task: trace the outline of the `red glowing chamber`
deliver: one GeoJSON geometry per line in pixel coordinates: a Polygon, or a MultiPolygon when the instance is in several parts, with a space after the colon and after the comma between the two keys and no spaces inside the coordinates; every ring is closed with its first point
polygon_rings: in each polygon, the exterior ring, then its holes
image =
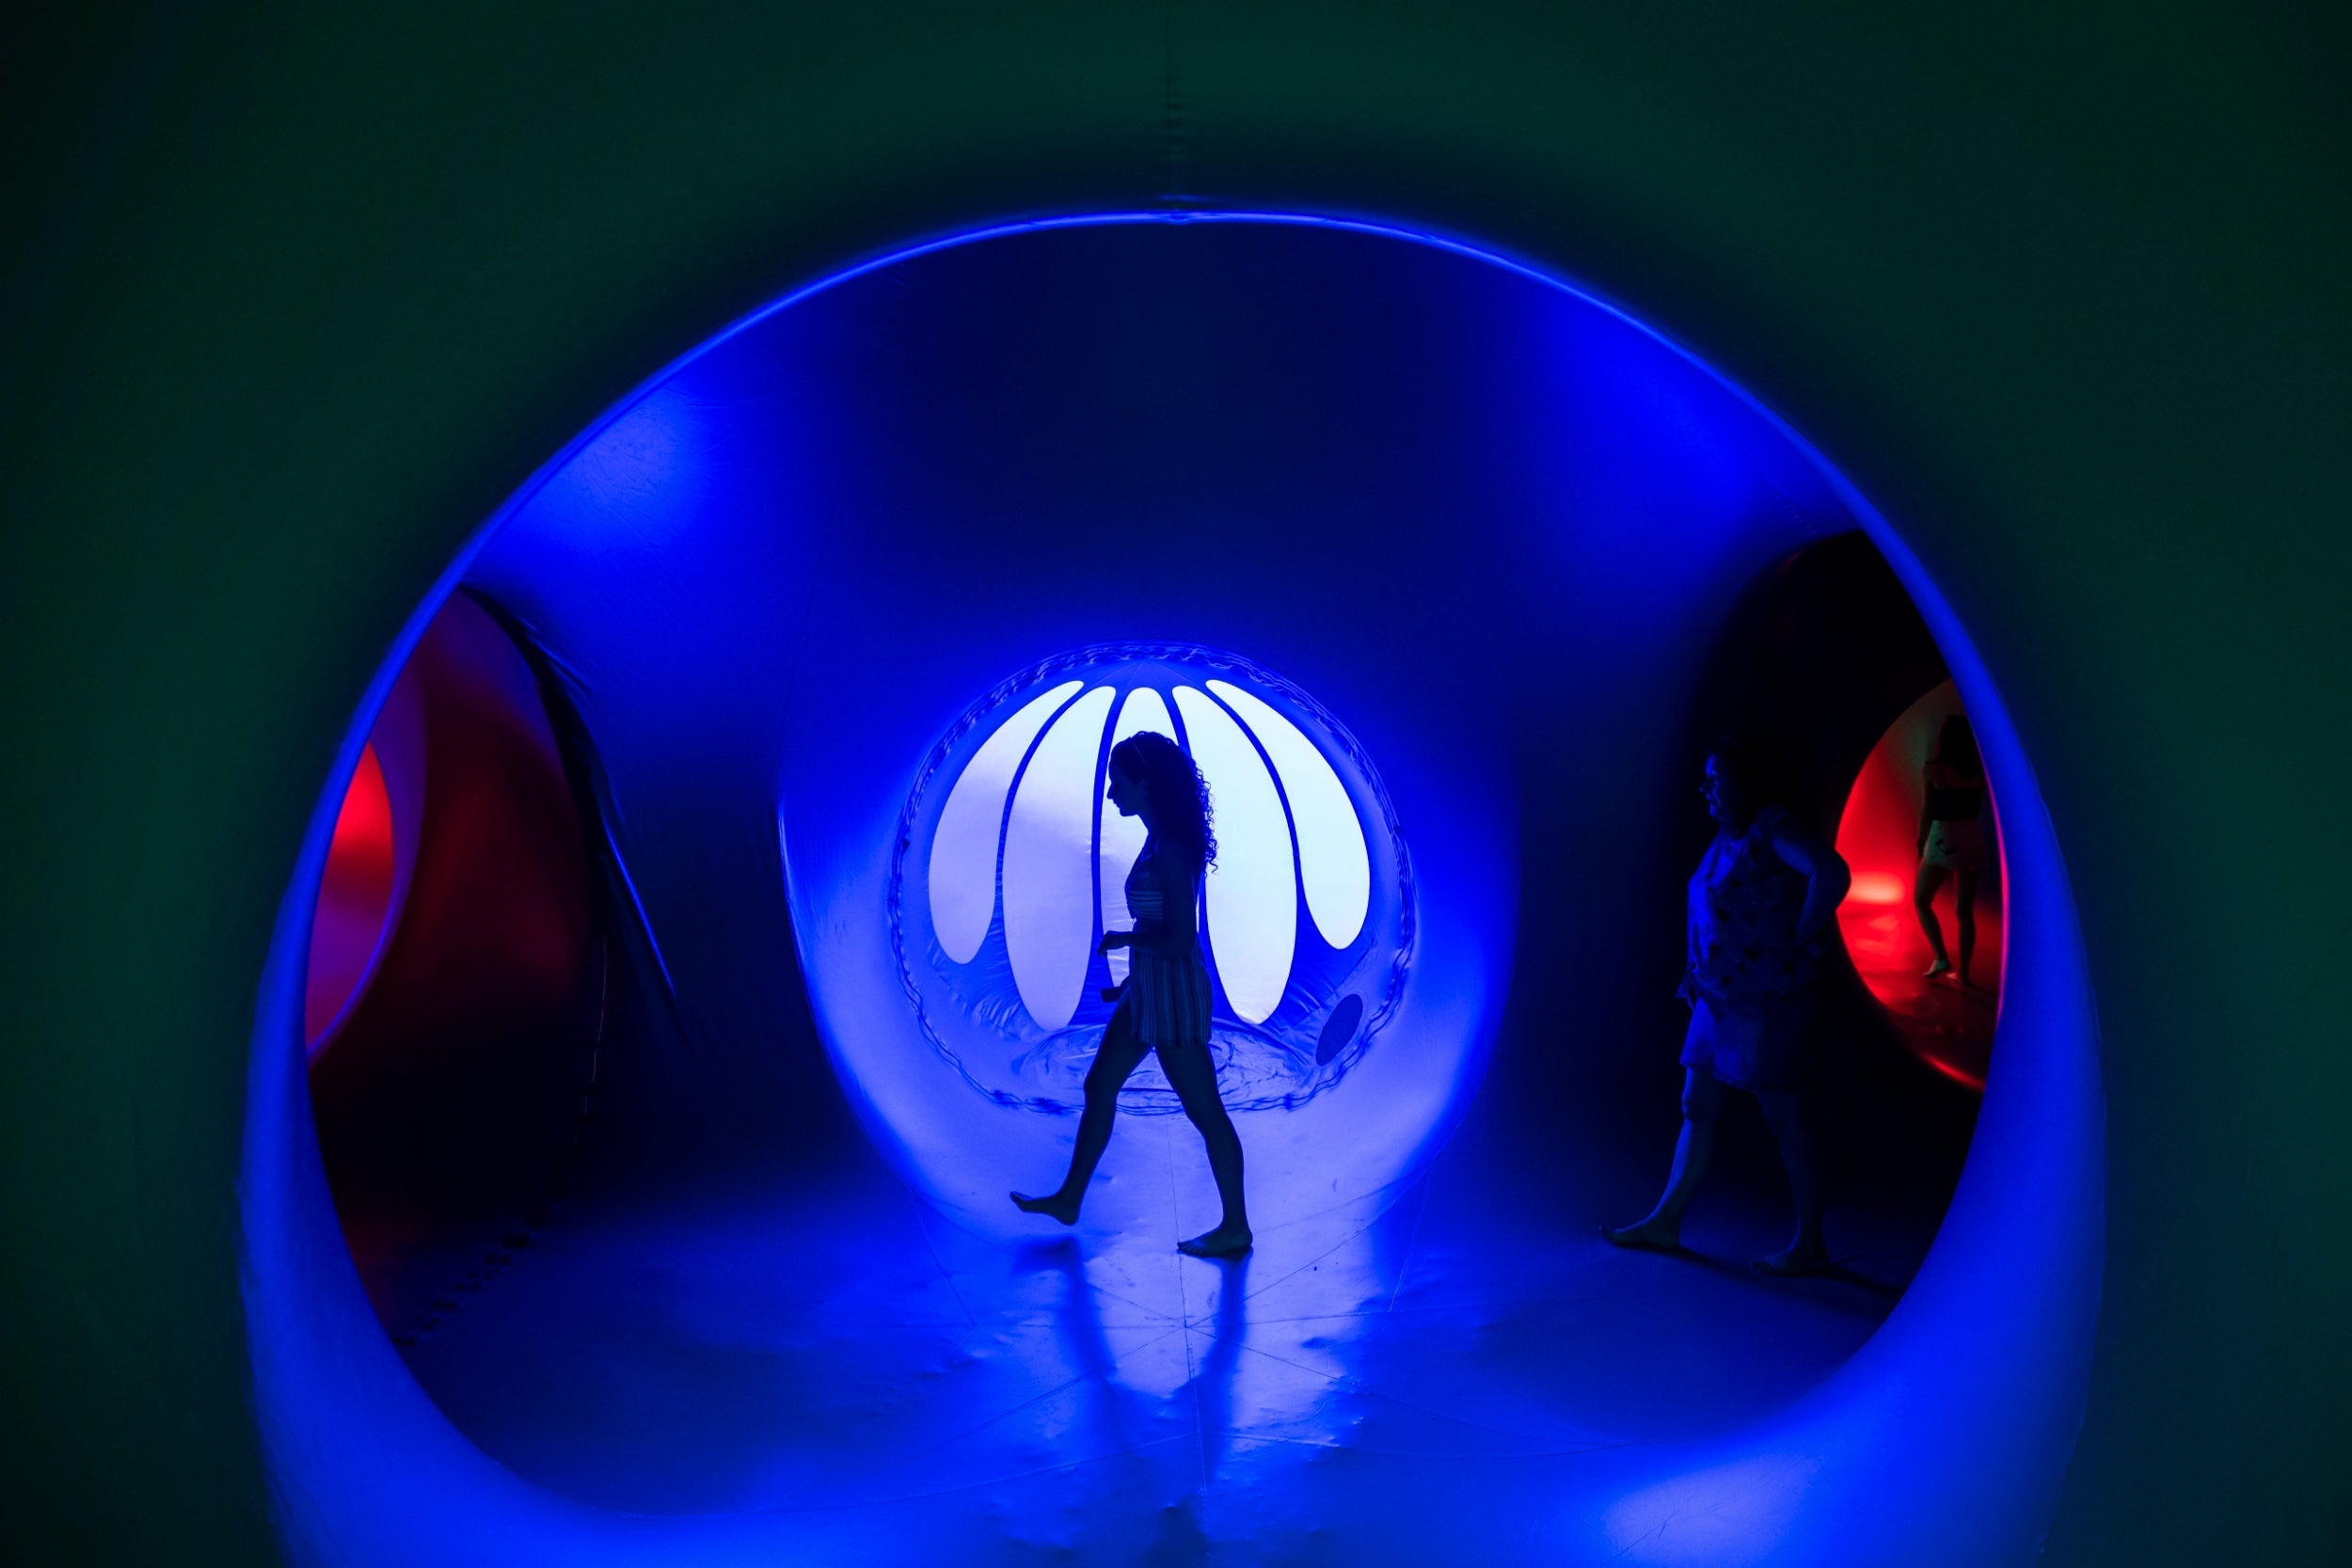
{"type": "MultiPolygon", "coordinates": [[[[1998,1007],[2003,955],[2004,877],[1994,810],[1988,810],[1985,866],[1974,900],[1976,937],[1967,987],[1955,976],[1926,977],[1933,955],[1914,903],[1921,862],[1918,836],[1924,790],[1923,772],[1946,719],[1964,714],[1956,688],[1948,680],[1915,703],[1881,736],[1856,777],[1837,826],[1836,847],[1852,870],[1852,886],[1838,913],[1841,934],[1858,974],[1889,1015],[1906,1046],[1936,1070],[1977,1090],[1984,1086],[1998,1007]]],[[[1947,875],[1931,905],[1948,951],[1958,961],[1958,878],[1947,875]]]]}

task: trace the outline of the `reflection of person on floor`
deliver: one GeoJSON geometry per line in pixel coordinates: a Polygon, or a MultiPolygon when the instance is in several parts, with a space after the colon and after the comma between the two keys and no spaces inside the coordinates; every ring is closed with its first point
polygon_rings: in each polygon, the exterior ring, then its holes
{"type": "Polygon", "coordinates": [[[1684,1118],[1666,1190],[1650,1214],[1628,1227],[1602,1227],[1602,1235],[1618,1245],[1674,1251],[1684,1212],[1706,1172],[1726,1086],[1754,1094],[1781,1151],[1797,1210],[1797,1232],[1792,1245],[1755,1264],[1762,1272],[1788,1275],[1820,1272],[1830,1264],[1821,1235],[1821,1199],[1815,1154],[1804,1125],[1801,1091],[1808,1075],[1817,967],[1851,878],[1843,859],[1779,803],[1775,769],[1760,743],[1735,740],[1719,743],[1707,761],[1704,792],[1719,832],[1688,887],[1688,968],[1681,993],[1693,1008],[1682,1053],[1684,1118]]]}
{"type": "Polygon", "coordinates": [[[1944,720],[1935,752],[1923,768],[1924,795],[1917,844],[1921,858],[1915,879],[1914,905],[1934,958],[1925,975],[1931,979],[1955,973],[1933,906],[1933,899],[1947,876],[1957,876],[1956,916],[1959,952],[1958,983],[1967,988],[1976,933],[1974,902],[1984,862],[1985,836],[1981,818],[1987,797],[1982,767],[1968,720],[1956,714],[1944,720]]]}
{"type": "Polygon", "coordinates": [[[1085,1102],[1070,1166],[1060,1188],[1045,1196],[1010,1196],[1021,1209],[1074,1225],[1089,1180],[1110,1138],[1120,1087],[1148,1053],[1157,1052],[1161,1068],[1204,1142],[1224,1213],[1216,1228],[1180,1243],[1180,1250],[1201,1258],[1235,1254],[1253,1244],[1243,1198],[1243,1150],[1232,1120],[1221,1102],[1210,1050],[1210,982],[1198,942],[1197,912],[1199,884],[1216,852],[1206,784],[1189,758],[1167,736],[1146,730],[1124,739],[1111,751],[1107,799],[1123,815],[1140,817],[1149,835],[1124,884],[1133,930],[1104,933],[1100,950],[1128,949],[1131,968],[1085,1082],[1085,1102]]]}

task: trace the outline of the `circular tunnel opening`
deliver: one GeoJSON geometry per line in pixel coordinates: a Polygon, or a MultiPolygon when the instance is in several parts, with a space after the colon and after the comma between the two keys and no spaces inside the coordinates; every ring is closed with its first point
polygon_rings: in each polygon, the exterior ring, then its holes
{"type": "MultiPolygon", "coordinates": [[[[1980,1244],[1955,1187],[2004,1195],[2055,1157],[2012,1135],[1983,1147],[1975,1095],[1927,1067],[1854,955],[1821,1010],[1837,1085],[1819,1101],[1836,1277],[1765,1282],[1743,1266],[1785,1230],[1787,1197],[1761,1131],[1737,1119],[1680,1259],[1617,1253],[1592,1233],[1654,1196],[1675,1140],[1683,880],[1708,840],[1695,784],[1710,736],[1769,732],[1797,768],[1803,814],[1832,834],[1888,730],[1955,676],[1968,691],[2005,809],[2033,790],[1974,653],[1881,523],[1812,451],[1695,360],[1593,298],[1459,246],[1358,225],[1239,218],[1026,226],[897,256],[793,296],[689,355],[573,445],[487,528],[419,623],[386,697],[422,738],[413,870],[371,978],[309,1073],[308,1101],[340,1229],[405,1380],[323,1452],[375,1455],[312,1486],[364,1513],[400,1455],[424,1453],[490,1517],[564,1498],[559,1560],[672,1560],[807,1544],[816,1510],[873,1549],[1201,1554],[1220,1541],[1328,1544],[1334,1517],[1366,1521],[1378,1555],[1458,1553],[1473,1498],[1507,1534],[1579,1497],[1610,1550],[1669,1561],[1638,1500],[1797,1427],[1885,1368],[1927,1366],[1994,1318],[1934,1259],[1980,1244]],[[1090,952],[1123,847],[1099,803],[1106,746],[1163,720],[1211,777],[1231,857],[1204,911],[1259,1246],[1238,1263],[1176,1258],[1171,1243],[1215,1216],[1199,1142],[1177,1116],[1124,1117],[1075,1229],[1042,1228],[1004,1196],[1059,1168],[1109,960],[1090,952]],[[694,1515],[690,1535],[614,1520],[694,1515]]],[[[335,1374],[302,1347],[365,1341],[333,1293],[257,1269],[257,1321],[287,1329],[266,1379],[291,1430],[335,1374]]],[[[1986,1086],[2027,1117],[2075,1025],[2045,981],[2049,1059],[1986,1086]]],[[[289,1196],[262,1236],[319,1220],[289,1196]]],[[[2014,1483],[2026,1498],[2056,1474],[2037,1457],[2014,1483]]],[[[434,1527],[376,1516],[411,1546],[434,1527]]],[[[1147,1076],[1131,1108],[1171,1109],[1147,1076]]]]}
{"type": "Polygon", "coordinates": [[[1987,790],[1968,791],[1963,769],[1957,788],[1943,771],[1942,752],[1967,748],[1950,726],[1968,718],[1955,683],[1946,680],[1922,695],[1891,722],[1860,768],[1837,822],[1837,849],[1855,869],[1853,891],[1839,912],[1843,941],[1855,971],[1886,1014],[1906,1047],[1935,1070],[1976,1091],[1985,1087],[1998,1015],[2005,927],[1997,803],[1987,790]],[[1937,832],[1939,792],[1951,800],[1963,831],[1937,832]]]}
{"type": "MultiPolygon", "coordinates": [[[[581,1141],[607,1005],[608,962],[584,829],[536,677],[517,646],[476,599],[460,594],[440,606],[394,683],[338,814],[310,951],[351,951],[348,882],[376,896],[368,974],[335,1012],[331,1037],[315,1037],[307,1079],[320,1153],[345,1238],[369,1296],[396,1344],[412,1345],[453,1315],[545,1221],[581,1141]],[[388,845],[398,816],[398,899],[388,845]]],[[[319,971],[312,971],[308,1016],[318,1017],[319,971]]]]}
{"type": "MultiPolygon", "coordinates": [[[[1413,947],[1413,882],[1400,825],[1372,760],[1332,713],[1293,683],[1232,652],[1173,644],[1120,644],[1065,652],[1003,682],[959,719],[922,768],[897,836],[888,894],[892,945],[923,1035],[983,1095],[1049,1113],[1069,1112],[1130,970],[1129,954],[1102,941],[1128,924],[1122,888],[1148,835],[1105,798],[1112,749],[1138,732],[1168,736],[1200,770],[1213,801],[1218,854],[1202,878],[1198,923],[1211,994],[1210,1051],[1229,1109],[1291,1108],[1335,1085],[1394,1016],[1413,947]]],[[[1120,1090],[1124,1108],[1148,1115],[1180,1109],[1164,1074],[1149,1060],[1120,1090]]]]}
{"type": "Polygon", "coordinates": [[[365,747],[338,815],[321,883],[309,952],[304,1021],[305,1042],[312,1055],[323,1049],[364,989],[394,920],[407,873],[413,866],[413,838],[395,832],[391,798],[376,746],[365,747]]]}

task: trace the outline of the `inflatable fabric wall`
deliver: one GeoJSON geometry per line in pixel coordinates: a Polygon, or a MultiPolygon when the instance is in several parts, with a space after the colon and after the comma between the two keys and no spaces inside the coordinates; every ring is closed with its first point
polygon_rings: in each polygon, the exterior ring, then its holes
{"type": "MultiPolygon", "coordinates": [[[[866,1011],[906,986],[1024,1010],[1041,1049],[1066,1013],[1008,945],[1001,973],[917,972],[881,928],[829,946],[834,892],[886,882],[892,826],[946,810],[888,756],[970,766],[959,726],[1044,659],[1139,658],[1263,804],[1261,836],[1311,852],[1284,737],[1323,752],[1369,866],[1361,917],[1296,891],[1293,966],[1219,978],[1233,1013],[1294,1067],[1298,1125],[1384,1085],[1414,1111],[1355,1152],[1366,1193],[1399,1183],[1492,1094],[1609,1081],[1528,1066],[1504,1022],[1549,844],[1527,821],[1523,738],[1612,736],[1596,800],[1662,787],[1688,760],[1685,733],[1628,754],[1645,731],[1591,692],[1691,696],[1739,584],[1704,562],[1748,564],[1860,529],[1890,564],[1932,635],[1983,739],[2000,812],[2004,1012],[1953,1216],[1909,1297],[1828,1386],[1779,1425],[1677,1471],[1623,1458],[1610,1497],[1512,1496],[1534,1560],[2332,1561],[2350,1546],[2333,897],[2345,854],[2328,832],[2346,746],[2342,118],[2335,19],[2214,8],[1878,18],[1800,5],[1599,15],[1569,8],[1122,5],[596,8],[364,17],[49,10],[8,23],[8,1216],[2,1544],[11,1561],[303,1563],[873,1560],[871,1541],[823,1526],[598,1511],[532,1488],[475,1449],[413,1381],[359,1274],[412,1223],[368,1209],[363,1247],[348,1174],[429,1159],[434,1142],[336,1143],[373,1023],[342,998],[469,955],[402,946],[399,912],[434,903],[511,933],[483,898],[511,897],[543,931],[549,1060],[628,976],[623,1011],[668,1044],[617,1085],[568,1055],[477,1179],[443,1168],[436,1212],[457,1213],[572,1137],[574,1105],[629,1092],[617,1136],[726,1142],[774,1088],[760,1061],[831,1070],[790,1151],[804,1174],[868,1145],[922,1200],[961,1213],[982,1178],[932,1158],[938,1119],[981,1102],[859,1042],[866,1011]],[[1473,382],[1572,318],[1786,503],[1759,511],[1628,437],[1618,482],[1680,485],[1673,523],[1713,554],[1588,578],[1582,642],[1434,636],[1479,603],[1474,581],[1537,591],[1502,530],[1422,558],[1348,561],[1288,623],[1238,589],[1138,632],[1024,601],[1021,561],[1073,548],[1071,516],[958,537],[934,471],[894,468],[893,419],[927,428],[939,472],[961,455],[901,372],[958,331],[968,363],[991,323],[948,309],[1052,279],[1065,323],[1150,318],[1200,277],[1261,277],[1267,336],[1307,331],[1327,308],[1330,343],[1299,385],[1514,462],[1538,448],[1534,380],[1415,411],[1402,368],[1473,382]],[[757,565],[662,554],[659,495],[628,539],[583,532],[596,448],[665,389],[686,421],[802,397],[823,501],[912,520],[920,563],[760,539],[757,565]],[[535,883],[403,855],[402,674],[499,693],[469,720],[536,792],[535,883]],[[655,755],[697,703],[758,714],[743,751],[697,778],[754,777],[786,803],[763,843],[721,841],[691,794],[582,768],[578,733],[634,737],[596,762],[655,755]],[[773,884],[757,927],[709,922],[680,964],[758,942],[766,1010],[713,1021],[649,935],[718,907],[682,865],[773,884]],[[1458,287],[1460,338],[1364,351],[1346,323],[1458,287]],[[348,786],[368,871],[328,888],[333,982],[310,974],[315,901],[348,786]],[[849,694],[831,730],[784,702],[749,654],[849,694]],[[1522,723],[1545,654],[1582,673],[1560,727],[1522,723]],[[1345,289],[1285,271],[1300,253],[1251,246],[1276,215],[1345,289]],[[1396,1040],[1442,1023],[1451,1054],[1401,1080],[1396,1040]],[[1027,628],[993,643],[954,593],[995,594],[1027,628]],[[704,640],[675,668],[633,657],[657,622],[704,640]],[[811,582],[840,593],[779,639],[771,610],[811,582]]],[[[1132,356],[1147,370],[1244,341],[1245,290],[1132,356]]],[[[1006,1117],[1056,1091],[1051,1063],[1008,1062],[1006,1117]]]]}

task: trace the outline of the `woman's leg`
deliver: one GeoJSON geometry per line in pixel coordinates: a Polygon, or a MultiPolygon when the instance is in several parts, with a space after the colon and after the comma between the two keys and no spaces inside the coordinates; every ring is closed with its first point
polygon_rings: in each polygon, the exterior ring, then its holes
{"type": "Polygon", "coordinates": [[[1688,1068],[1682,1098],[1683,1120],[1666,1189],[1649,1215],[1629,1227],[1601,1228],[1605,1238],[1621,1245],[1672,1250],[1678,1245],[1679,1224],[1686,1207],[1704,1177],[1709,1162],[1724,1088],[1709,1070],[1688,1068]]]}
{"type": "Polygon", "coordinates": [[[1981,873],[1963,869],[1957,874],[1957,924],[1960,982],[1964,986],[1970,983],[1971,964],[1976,936],[1975,902],[1981,873]]]}
{"type": "Polygon", "coordinates": [[[1159,1053],[1162,1069],[1178,1095],[1187,1117],[1202,1136],[1222,1207],[1222,1219],[1215,1229],[1179,1243],[1181,1251],[1204,1257],[1232,1254],[1248,1249],[1253,1241],[1244,1201],[1242,1147],[1236,1131],[1219,1097],[1213,1060],[1205,1045],[1165,1048],[1159,1053]]]}
{"type": "Polygon", "coordinates": [[[1025,1212],[1047,1214],[1066,1225],[1075,1224],[1088,1185],[1107,1145],[1115,1122],[1118,1093],[1149,1049],[1132,1029],[1125,1010],[1115,1011],[1085,1079],[1083,1110],[1069,1169],[1059,1189],[1041,1197],[1011,1193],[1012,1201],[1025,1212]]]}
{"type": "Polygon", "coordinates": [[[1818,1273],[1830,1265],[1821,1232],[1821,1193],[1816,1154],[1804,1124],[1804,1103],[1798,1093],[1758,1091],[1756,1097],[1780,1149],[1797,1212],[1797,1235],[1791,1246],[1757,1262],[1756,1267],[1766,1273],[1787,1275],[1818,1273]]]}
{"type": "Polygon", "coordinates": [[[1914,905],[1922,929],[1933,954],[1933,963],[1927,973],[1931,977],[1950,972],[1951,964],[1938,919],[1933,909],[1933,899],[1947,875],[1946,868],[1923,861],[1918,868],[1915,885],[1914,905]]]}

